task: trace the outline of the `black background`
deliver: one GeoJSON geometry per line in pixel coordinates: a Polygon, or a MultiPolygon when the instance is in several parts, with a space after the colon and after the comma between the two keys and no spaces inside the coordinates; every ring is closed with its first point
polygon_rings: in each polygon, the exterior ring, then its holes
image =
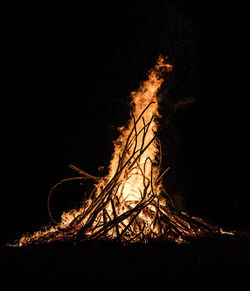
{"type": "MultiPolygon", "coordinates": [[[[18,238],[24,232],[31,231],[49,223],[46,207],[46,201],[49,189],[60,179],[74,175],[66,166],[72,163],[94,175],[104,174],[112,153],[112,142],[118,134],[116,128],[124,124],[129,116],[129,92],[136,89],[145,78],[149,69],[153,67],[160,54],[168,56],[175,69],[161,91],[161,109],[162,117],[159,134],[164,148],[164,166],[170,166],[171,170],[164,180],[169,193],[174,195],[179,207],[192,214],[205,218],[210,222],[231,229],[249,230],[248,152],[248,106],[249,90],[248,21],[246,7],[229,3],[222,5],[212,1],[200,1],[200,5],[192,1],[170,1],[152,2],[136,1],[132,4],[119,3],[85,4],[80,7],[56,7],[13,7],[7,11],[3,26],[2,44],[4,51],[2,55],[3,63],[1,121],[2,167],[4,174],[2,181],[1,202],[1,242],[18,238]],[[98,166],[104,166],[104,170],[98,171],[98,166]]],[[[61,193],[64,203],[57,201],[65,209],[81,199],[82,187],[72,186],[67,193],[61,193]]]]}

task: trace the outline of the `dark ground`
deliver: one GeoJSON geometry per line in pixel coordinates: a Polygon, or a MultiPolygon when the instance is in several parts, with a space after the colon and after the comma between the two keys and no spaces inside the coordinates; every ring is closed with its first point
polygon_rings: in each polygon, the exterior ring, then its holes
{"type": "MultiPolygon", "coordinates": [[[[115,5],[106,1],[101,4],[89,3],[80,8],[58,7],[12,7],[4,12],[2,41],[3,59],[1,119],[1,167],[3,171],[1,197],[1,245],[19,238],[25,232],[30,232],[50,223],[46,208],[46,201],[49,189],[60,179],[74,175],[66,166],[72,163],[94,175],[104,175],[112,153],[112,142],[117,136],[117,127],[124,125],[129,117],[129,92],[136,89],[145,78],[149,68],[153,67],[159,54],[167,55],[175,68],[160,92],[162,117],[159,133],[164,151],[164,166],[172,167],[164,182],[169,193],[176,197],[178,207],[213,224],[231,230],[246,231],[247,236],[218,238],[201,241],[185,246],[175,246],[163,243],[155,246],[135,246],[127,248],[100,245],[72,246],[53,246],[18,249],[7,249],[1,246],[1,263],[14,279],[21,272],[23,285],[29,285],[32,278],[39,284],[49,279],[71,282],[92,279],[94,283],[100,283],[93,271],[105,272],[100,277],[105,277],[110,267],[118,279],[120,268],[132,278],[137,271],[143,277],[151,279],[153,273],[161,273],[162,277],[156,280],[166,283],[170,280],[195,286],[198,273],[203,279],[200,289],[222,276],[222,282],[241,281],[246,273],[239,273],[239,278],[235,274],[237,269],[246,270],[249,259],[249,239],[250,225],[248,168],[249,162],[249,20],[247,7],[233,1],[226,4],[215,1],[154,1],[137,1],[115,5]],[[190,99],[189,106],[175,107],[190,99]],[[104,166],[104,170],[98,170],[98,166],[104,166]],[[73,274],[77,268],[79,275],[73,274]],[[183,275],[188,281],[182,280],[183,275]]],[[[89,190],[80,185],[70,185],[55,196],[53,212],[58,219],[63,210],[78,206],[84,191],[89,190]]],[[[110,276],[104,280],[107,285],[114,276],[110,276]]],[[[130,287],[129,282],[122,279],[125,287],[130,287]]]]}
{"type": "Polygon", "coordinates": [[[207,238],[197,239],[190,244],[182,245],[173,244],[168,242],[153,242],[146,245],[135,244],[128,246],[123,246],[114,243],[88,242],[77,245],[57,243],[48,245],[6,249],[2,247],[0,251],[3,270],[10,275],[9,286],[16,285],[20,290],[64,290],[75,287],[87,288],[85,284],[92,288],[108,286],[115,289],[123,287],[130,289],[135,286],[158,287],[185,288],[189,287],[196,288],[212,287],[217,288],[235,287],[240,288],[247,288],[250,254],[249,255],[250,233],[241,233],[234,236],[225,235],[216,237],[212,236],[207,238]]]}

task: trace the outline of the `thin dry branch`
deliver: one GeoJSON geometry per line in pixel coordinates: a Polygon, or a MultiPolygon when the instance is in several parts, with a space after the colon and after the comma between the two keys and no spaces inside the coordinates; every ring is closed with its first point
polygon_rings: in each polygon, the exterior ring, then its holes
{"type": "MultiPolygon", "coordinates": [[[[42,236],[41,241],[61,240],[110,239],[115,239],[124,242],[133,242],[137,241],[144,242],[151,238],[165,238],[177,241],[183,241],[188,237],[197,236],[201,234],[213,231],[217,231],[217,228],[210,225],[198,218],[192,217],[176,209],[170,196],[158,185],[163,177],[169,169],[169,167],[160,174],[160,166],[162,162],[162,151],[160,142],[155,132],[152,138],[145,145],[146,137],[154,118],[153,115],[148,123],[145,123],[144,114],[154,102],[150,102],[136,120],[132,114],[133,125],[131,130],[128,135],[122,154],[120,155],[118,164],[115,173],[102,189],[98,188],[98,183],[96,185],[87,201],[83,203],[84,209],[63,229],[58,226],[58,231],[42,236]],[[143,188],[138,190],[141,196],[139,200],[132,203],[126,200],[126,196],[124,193],[126,183],[136,175],[141,175],[143,179],[143,188]],[[159,159],[155,162],[149,156],[145,158],[142,164],[140,162],[142,156],[156,139],[159,147],[159,159]],[[143,127],[137,131],[137,124],[142,119],[143,127]],[[150,165],[150,175],[146,175],[146,171],[150,165]],[[137,142],[140,136],[141,143],[137,142]]],[[[91,175],[75,166],[70,163],[69,167],[83,176],[64,179],[60,181],[52,187],[49,193],[47,203],[49,215],[54,223],[58,224],[51,213],[50,206],[50,201],[55,189],[64,182],[76,180],[90,179],[95,182],[99,182],[102,178],[91,175]]]]}

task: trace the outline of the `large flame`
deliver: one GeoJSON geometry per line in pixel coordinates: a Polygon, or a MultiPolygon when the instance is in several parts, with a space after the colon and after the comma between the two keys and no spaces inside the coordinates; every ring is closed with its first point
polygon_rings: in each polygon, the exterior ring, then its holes
{"type": "MultiPolygon", "coordinates": [[[[116,238],[122,241],[145,241],[150,237],[159,237],[163,236],[181,242],[183,236],[194,236],[210,227],[198,218],[190,217],[174,208],[170,198],[166,195],[162,195],[163,191],[160,179],[166,171],[162,173],[160,167],[161,162],[160,143],[156,136],[157,128],[156,118],[160,117],[157,94],[164,80],[164,72],[172,71],[172,66],[168,63],[166,58],[160,56],[154,68],[149,73],[147,78],[136,91],[131,92],[131,115],[127,125],[119,129],[120,135],[114,142],[114,152],[110,162],[108,175],[103,178],[96,178],[73,166],[71,167],[81,173],[84,179],[89,178],[95,180],[96,184],[95,188],[88,199],[83,202],[82,207],[63,213],[60,223],[29,235],[24,235],[16,245],[21,246],[36,241],[43,241],[59,240],[68,237],[75,237],[81,235],[86,238],[95,238],[103,237],[111,239],[116,238]]],[[[65,179],[58,183],[55,187],[61,183],[71,179],[65,179]]]]}
{"type": "MultiPolygon", "coordinates": [[[[151,141],[157,130],[157,123],[155,118],[160,116],[158,111],[159,105],[157,95],[157,93],[165,79],[160,75],[164,71],[168,71],[172,70],[172,66],[165,61],[167,60],[160,56],[154,69],[149,74],[148,79],[143,82],[139,88],[139,89],[131,93],[132,103],[131,119],[130,119],[127,127],[120,128],[121,133],[118,139],[114,143],[114,152],[113,157],[110,163],[110,169],[109,178],[113,177],[118,165],[119,159],[123,152],[130,133],[134,127],[138,135],[137,140],[133,140],[130,145],[129,150],[126,154],[129,155],[133,149],[135,152],[151,141]],[[143,130],[145,124],[149,124],[147,131],[147,135],[143,136],[143,130]],[[143,112],[146,106],[150,106],[147,111],[143,112]],[[134,126],[134,124],[142,113],[142,116],[134,126]]],[[[131,178],[127,180],[122,191],[120,191],[118,196],[121,196],[122,200],[127,201],[140,200],[140,191],[143,191],[143,175],[137,167],[135,170],[131,172],[131,178]]],[[[155,140],[144,152],[140,157],[140,164],[144,165],[148,156],[154,163],[156,160],[156,156],[158,152],[158,146],[155,140]]],[[[145,170],[145,176],[150,180],[151,171],[149,163],[145,170]]]]}

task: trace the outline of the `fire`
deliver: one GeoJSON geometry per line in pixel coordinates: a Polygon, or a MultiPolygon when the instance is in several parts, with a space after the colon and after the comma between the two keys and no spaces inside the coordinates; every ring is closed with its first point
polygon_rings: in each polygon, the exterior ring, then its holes
{"type": "Polygon", "coordinates": [[[51,189],[48,200],[48,207],[51,218],[55,222],[50,211],[49,203],[50,197],[57,186],[69,180],[91,179],[96,183],[95,188],[87,200],[83,201],[80,209],[74,209],[62,215],[61,222],[30,235],[24,235],[16,245],[20,246],[36,242],[48,242],[54,240],[114,239],[124,242],[146,242],[150,239],[159,238],[170,239],[180,243],[187,237],[193,237],[215,229],[197,217],[189,217],[186,213],[178,211],[174,206],[170,197],[163,188],[161,179],[168,169],[164,171],[161,170],[161,148],[157,133],[158,124],[156,118],[160,118],[157,94],[164,80],[164,76],[172,70],[172,66],[167,62],[167,58],[160,56],[154,68],[148,73],[148,79],[143,82],[137,90],[131,93],[131,115],[127,125],[119,129],[120,135],[114,143],[114,152],[110,162],[108,176],[101,178],[94,177],[72,165],[69,166],[82,176],[62,180],[51,189]]]}
{"type": "MultiPolygon", "coordinates": [[[[140,154],[140,150],[143,146],[148,144],[154,137],[155,133],[157,130],[157,124],[155,118],[160,116],[158,111],[159,103],[158,105],[157,93],[165,78],[159,76],[162,71],[172,71],[172,66],[166,63],[164,59],[160,57],[154,70],[150,72],[147,80],[142,83],[138,90],[131,93],[132,103],[132,109],[131,118],[127,127],[123,127],[120,129],[121,135],[114,143],[114,154],[110,164],[110,169],[109,180],[113,176],[116,170],[119,159],[123,152],[130,133],[134,130],[138,134],[137,138],[131,138],[129,147],[126,153],[124,154],[129,155],[132,150],[137,153],[134,158],[140,154]],[[143,130],[147,123],[147,135],[143,135],[143,130]],[[149,106],[147,111],[143,112],[146,106],[149,106]],[[135,124],[135,120],[139,121],[135,124]],[[142,114],[141,118],[138,117],[142,114]]],[[[131,178],[126,180],[123,191],[119,191],[119,195],[123,201],[140,201],[140,191],[143,191],[143,180],[144,178],[139,166],[139,159],[138,161],[138,166],[131,173],[131,178]]],[[[144,175],[150,180],[150,163],[146,163],[148,156],[154,164],[156,160],[156,156],[158,152],[158,146],[155,140],[144,152],[140,157],[140,165],[146,165],[144,175]]],[[[155,168],[156,171],[159,170],[155,168]]]]}

